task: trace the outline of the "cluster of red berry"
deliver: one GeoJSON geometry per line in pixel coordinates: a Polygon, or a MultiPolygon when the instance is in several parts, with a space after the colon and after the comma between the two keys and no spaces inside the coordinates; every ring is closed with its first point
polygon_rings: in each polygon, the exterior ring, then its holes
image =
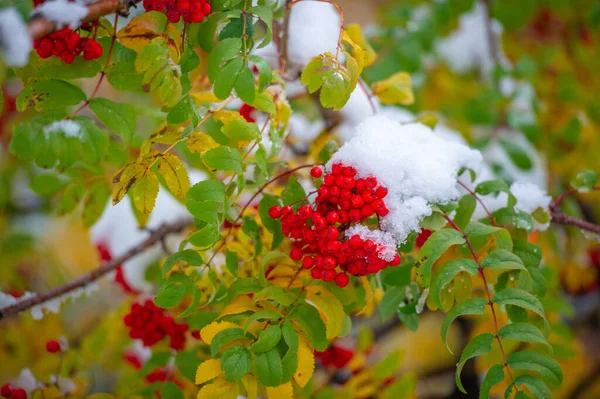
{"type": "Polygon", "coordinates": [[[130,328],[129,335],[132,339],[139,339],[143,341],[144,346],[151,346],[157,343],[167,336],[170,336],[170,347],[175,350],[180,350],[184,349],[186,339],[185,334],[188,329],[188,325],[184,323],[176,323],[172,317],[165,314],[164,309],[159,308],[150,300],[146,300],[144,304],[134,303],[131,308],[130,313],[124,317],[124,322],[126,326],[130,328]]]}
{"type": "Polygon", "coordinates": [[[0,388],[0,394],[3,398],[12,399],[27,399],[27,392],[22,388],[16,388],[12,386],[13,385],[7,383],[0,388]]]}
{"type": "Polygon", "coordinates": [[[362,276],[375,273],[389,266],[400,265],[400,258],[397,253],[391,261],[384,260],[381,255],[382,247],[371,240],[362,238],[358,235],[347,237],[344,232],[355,223],[359,223],[372,216],[382,217],[390,213],[383,200],[388,195],[388,189],[379,185],[376,177],[356,178],[357,172],[355,167],[333,164],[331,173],[323,175],[322,168],[314,167],[311,171],[311,176],[315,179],[323,178],[323,184],[319,187],[314,206],[302,205],[295,213],[291,206],[274,206],[269,209],[269,216],[274,219],[281,218],[282,232],[294,241],[290,256],[293,260],[302,261],[303,268],[311,270],[312,277],[328,282],[333,280],[339,287],[345,287],[349,282],[348,273],[358,276],[362,276]]]}
{"type": "Polygon", "coordinates": [[[94,38],[82,38],[80,34],[69,28],[64,28],[48,35],[43,38],[34,40],[34,47],[38,55],[42,58],[48,58],[53,55],[58,57],[67,64],[71,64],[77,55],[82,55],[85,60],[93,60],[101,57],[103,53],[103,48],[94,38]]]}
{"type": "Polygon", "coordinates": [[[209,0],[144,0],[143,3],[145,10],[152,11],[165,12],[168,20],[173,23],[178,23],[181,17],[185,23],[198,23],[211,13],[212,8],[209,0]]]}
{"type": "Polygon", "coordinates": [[[328,367],[332,366],[338,369],[340,369],[346,366],[354,356],[354,352],[352,350],[346,349],[340,346],[332,345],[323,352],[316,351],[314,352],[315,358],[319,359],[323,367],[328,367]]]}

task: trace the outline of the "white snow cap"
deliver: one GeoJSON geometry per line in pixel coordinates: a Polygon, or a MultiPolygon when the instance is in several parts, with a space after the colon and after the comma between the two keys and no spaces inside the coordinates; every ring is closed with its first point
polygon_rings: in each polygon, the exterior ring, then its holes
{"type": "Polygon", "coordinates": [[[57,24],[59,28],[68,27],[75,29],[79,27],[82,21],[88,14],[88,9],[86,5],[95,1],[83,0],[76,0],[75,2],[71,2],[68,0],[53,0],[45,2],[34,9],[33,16],[41,15],[57,24]]]}
{"type": "Polygon", "coordinates": [[[345,234],[347,238],[351,238],[352,236],[357,235],[364,241],[369,240],[373,241],[376,245],[378,252],[378,257],[388,262],[392,261],[397,253],[395,240],[389,233],[379,230],[370,230],[368,227],[361,224],[357,224],[346,230],[345,234]]]}
{"type": "Polygon", "coordinates": [[[340,18],[339,14],[333,5],[322,2],[305,0],[295,4],[291,9],[289,21],[288,52],[288,57],[290,69],[298,72],[315,57],[326,52],[334,53],[335,55],[340,32],[340,18]]]}
{"type": "MultiPolygon", "coordinates": [[[[551,201],[551,197],[537,186],[530,183],[520,183],[516,182],[511,185],[511,192],[517,200],[515,208],[524,212],[530,214],[540,207],[547,212],[551,201]]],[[[541,224],[534,220],[534,230],[545,231],[549,226],[549,222],[545,224],[541,224]]]]}
{"type": "Polygon", "coordinates": [[[56,121],[46,126],[45,126],[43,130],[45,134],[50,134],[52,133],[63,132],[67,138],[68,137],[81,138],[81,126],[76,122],[72,120],[68,119],[56,121]]]}
{"type": "Polygon", "coordinates": [[[388,188],[389,194],[384,200],[391,213],[382,218],[382,228],[393,236],[397,242],[403,242],[411,231],[418,230],[421,219],[432,212],[431,204],[448,202],[459,197],[460,193],[457,187],[457,174],[461,168],[467,167],[477,171],[481,168],[482,158],[480,153],[462,144],[448,141],[438,136],[426,126],[418,123],[400,124],[384,116],[377,115],[367,119],[357,127],[354,136],[335,153],[327,166],[329,170],[332,164],[339,162],[353,166],[358,170],[358,177],[375,176],[380,184],[388,188]]]}
{"type": "MultiPolygon", "coordinates": [[[[484,72],[490,72],[494,64],[494,61],[491,56],[487,33],[487,7],[479,2],[476,2],[474,9],[460,16],[458,29],[447,37],[438,41],[436,48],[437,52],[444,61],[448,63],[453,70],[460,73],[468,72],[474,69],[480,69],[484,72]]],[[[500,36],[503,30],[501,25],[497,20],[492,20],[492,30],[497,47],[500,53],[500,61],[503,66],[507,66],[510,64],[502,50],[500,36]]]]}
{"type": "Polygon", "coordinates": [[[10,67],[22,67],[26,65],[32,48],[32,39],[27,30],[27,27],[21,16],[14,7],[0,9],[0,52],[6,64],[10,67]]]}

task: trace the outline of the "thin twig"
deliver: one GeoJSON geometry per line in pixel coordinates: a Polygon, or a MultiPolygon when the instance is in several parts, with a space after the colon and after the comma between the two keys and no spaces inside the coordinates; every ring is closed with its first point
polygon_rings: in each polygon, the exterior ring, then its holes
{"type": "Polygon", "coordinates": [[[479,202],[482,207],[488,216],[493,226],[498,226],[498,225],[495,219],[492,214],[486,206],[482,199],[472,190],[465,184],[459,180],[457,180],[458,184],[462,187],[479,202]]]}
{"type": "Polygon", "coordinates": [[[0,309],[0,319],[18,314],[35,306],[61,296],[95,281],[101,277],[114,270],[122,264],[151,247],[162,240],[168,234],[179,232],[187,227],[192,225],[192,220],[188,219],[184,219],[168,224],[164,224],[150,234],[148,238],[133,247],[120,256],[116,257],[94,270],[63,285],[14,304],[10,306],[0,309]]]}
{"type": "MultiPolygon", "coordinates": [[[[143,0],[100,0],[87,6],[89,12],[82,22],[86,22],[95,20],[101,17],[112,13],[116,13],[122,16],[127,16],[130,8],[141,2],[143,0]]],[[[30,35],[34,39],[39,39],[51,33],[58,28],[56,23],[40,15],[33,17],[28,23],[27,29],[30,35]]]]}
{"type": "Polygon", "coordinates": [[[551,212],[551,222],[556,224],[567,225],[579,228],[579,229],[584,230],[598,234],[600,234],[600,226],[596,224],[580,219],[575,218],[564,214],[559,212],[551,212]]]}
{"type": "Polygon", "coordinates": [[[490,56],[496,65],[500,64],[501,59],[495,35],[493,31],[493,23],[491,15],[491,6],[489,0],[482,0],[482,2],[485,6],[486,10],[486,20],[485,18],[486,26],[486,32],[489,49],[490,56]]]}

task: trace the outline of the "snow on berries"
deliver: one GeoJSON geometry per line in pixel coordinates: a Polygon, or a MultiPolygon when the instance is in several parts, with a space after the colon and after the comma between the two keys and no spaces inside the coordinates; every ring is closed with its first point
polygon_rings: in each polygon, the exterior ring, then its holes
{"type": "Polygon", "coordinates": [[[175,350],[182,350],[185,346],[186,339],[185,334],[188,330],[188,325],[184,323],[176,323],[172,317],[165,314],[165,310],[158,307],[150,300],[146,300],[143,304],[137,303],[132,304],[131,310],[124,318],[124,324],[130,328],[129,335],[132,339],[140,339],[144,346],[153,346],[169,335],[170,341],[169,346],[175,350]]]}
{"type": "Polygon", "coordinates": [[[378,180],[373,175],[357,179],[357,171],[354,167],[335,162],[331,168],[331,172],[324,174],[322,168],[314,167],[309,174],[316,179],[323,178],[323,184],[319,187],[314,204],[300,206],[296,211],[289,205],[271,207],[268,212],[271,218],[281,219],[282,232],[293,241],[290,256],[292,260],[299,261],[304,269],[311,270],[311,277],[328,282],[333,281],[337,286],[346,287],[350,280],[348,273],[357,276],[363,276],[376,273],[387,267],[400,264],[400,257],[396,251],[394,239],[388,234],[379,230],[372,230],[360,223],[372,217],[381,217],[387,215],[389,211],[384,200],[388,193],[387,189],[379,184],[378,180]]]}
{"type": "MultiPolygon", "coordinates": [[[[460,143],[448,141],[424,125],[417,123],[401,124],[381,115],[376,115],[365,120],[356,127],[355,134],[333,155],[326,168],[335,172],[335,165],[341,164],[354,167],[357,172],[358,179],[371,186],[374,184],[368,179],[376,179],[381,188],[379,196],[386,190],[385,201],[368,203],[372,207],[362,207],[360,211],[369,214],[376,210],[380,220],[380,228],[390,234],[397,243],[402,243],[412,231],[420,231],[419,222],[432,213],[432,204],[447,203],[459,197],[460,193],[457,178],[462,168],[470,168],[477,173],[483,167],[482,154],[460,143]]],[[[362,197],[351,196],[350,200],[354,206],[371,199],[368,194],[362,197]]],[[[355,212],[349,216],[353,223],[359,217],[355,212]]]]}
{"type": "Polygon", "coordinates": [[[170,22],[175,23],[179,22],[181,18],[186,23],[198,23],[211,13],[212,7],[209,0],[144,0],[143,3],[145,10],[152,11],[164,12],[170,22]]]}

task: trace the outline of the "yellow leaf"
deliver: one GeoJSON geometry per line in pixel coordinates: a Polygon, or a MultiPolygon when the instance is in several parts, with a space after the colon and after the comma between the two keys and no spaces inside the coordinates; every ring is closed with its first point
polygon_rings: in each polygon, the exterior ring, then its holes
{"type": "Polygon", "coordinates": [[[158,166],[158,170],[163,176],[168,187],[174,196],[182,200],[185,198],[185,195],[190,187],[190,184],[186,168],[185,167],[179,158],[171,154],[164,154],[158,166]]]}
{"type": "Polygon", "coordinates": [[[196,104],[207,103],[213,103],[221,101],[221,100],[216,97],[212,91],[204,91],[200,92],[196,92],[191,94],[190,95],[196,103],[196,104]]]}
{"type": "Polygon", "coordinates": [[[205,361],[199,365],[197,370],[195,380],[195,384],[199,385],[204,383],[215,378],[221,374],[220,361],[219,359],[210,359],[205,361]]]}
{"type": "Polygon", "coordinates": [[[291,108],[289,103],[286,99],[282,98],[284,96],[279,96],[275,102],[276,112],[274,120],[275,124],[279,127],[287,125],[288,122],[291,116],[291,108]]]}
{"type": "Polygon", "coordinates": [[[112,203],[114,205],[118,204],[124,197],[127,193],[131,187],[137,180],[136,173],[136,167],[135,163],[131,163],[121,168],[113,178],[113,182],[116,185],[113,187],[112,198],[113,198],[112,203]]]}
{"type": "Polygon", "coordinates": [[[224,378],[220,378],[212,383],[201,388],[198,394],[197,399],[237,399],[239,391],[238,384],[234,383],[227,382],[224,378]]]}
{"type": "Polygon", "coordinates": [[[212,137],[202,132],[194,132],[187,138],[185,142],[186,146],[191,152],[196,153],[202,155],[210,149],[218,147],[219,145],[212,137]]]}
{"type": "Polygon", "coordinates": [[[432,129],[434,129],[438,122],[438,118],[434,115],[430,113],[427,113],[417,119],[416,122],[423,124],[427,126],[432,129]]]}
{"type": "Polygon", "coordinates": [[[356,352],[350,361],[347,365],[347,368],[352,371],[356,371],[360,370],[364,368],[366,364],[366,359],[367,361],[365,354],[363,353],[356,352]]]}
{"type": "Polygon", "coordinates": [[[364,289],[365,289],[365,298],[366,302],[364,306],[356,315],[364,314],[368,317],[373,311],[375,306],[374,301],[374,297],[372,288],[367,278],[361,275],[360,279],[364,289]]]}
{"type": "Polygon", "coordinates": [[[368,42],[365,37],[361,30],[360,25],[356,24],[350,24],[346,29],[346,31],[351,40],[359,46],[365,51],[364,58],[364,66],[368,66],[374,63],[377,58],[377,54],[368,42]]]}
{"type": "Polygon", "coordinates": [[[154,13],[144,13],[132,19],[125,27],[118,31],[117,36],[119,43],[132,50],[138,52],[155,39],[160,38],[166,39],[172,57],[174,62],[178,63],[180,52],[180,43],[172,38],[181,36],[175,24],[170,24],[166,25],[164,19],[158,16],[154,13]],[[163,34],[167,30],[169,35],[163,34]]]}
{"type": "MultiPolygon", "coordinates": [[[[347,31],[344,31],[342,35],[342,42],[350,46],[352,50],[351,56],[349,57],[347,55],[346,64],[348,70],[349,63],[348,65],[349,58],[353,59],[355,61],[357,70],[356,72],[357,76],[361,74],[363,70],[365,63],[365,56],[366,50],[361,47],[356,43],[352,39],[349,35],[347,31]]],[[[344,53],[350,55],[345,50],[344,53]]]]}
{"type": "Polygon", "coordinates": [[[376,82],[372,85],[372,91],[379,99],[384,104],[394,104],[409,105],[414,102],[414,93],[413,93],[411,80],[409,74],[404,72],[399,72],[382,81],[376,82]]]}
{"type": "Polygon", "coordinates": [[[243,118],[240,113],[236,111],[226,110],[219,110],[214,113],[213,116],[214,119],[224,124],[225,125],[235,120],[243,120],[243,118]]]}
{"type": "Polygon", "coordinates": [[[240,326],[231,322],[223,321],[221,322],[213,322],[201,329],[201,336],[203,341],[210,345],[212,340],[216,334],[226,329],[231,328],[240,328],[240,326]]]}
{"type": "Polygon", "coordinates": [[[287,382],[287,383],[280,385],[276,387],[268,387],[266,388],[268,399],[289,399],[293,398],[293,391],[292,387],[291,382],[287,382]]]}
{"type": "Polygon", "coordinates": [[[257,380],[254,376],[250,374],[246,374],[242,379],[242,382],[246,390],[246,399],[257,399],[258,391],[258,384],[257,380]]]}
{"type": "Polygon", "coordinates": [[[310,346],[304,333],[299,334],[298,359],[298,365],[294,376],[295,382],[301,387],[305,387],[312,377],[314,373],[315,367],[314,350],[310,346]]]}
{"type": "Polygon", "coordinates": [[[258,311],[257,307],[253,303],[252,299],[247,295],[240,295],[227,305],[220,314],[218,318],[221,318],[228,315],[232,315],[242,313],[248,311],[258,311]]]}
{"type": "Polygon", "coordinates": [[[309,286],[306,288],[307,294],[307,299],[314,304],[325,319],[326,329],[326,335],[327,339],[332,339],[338,336],[342,330],[345,313],[342,305],[335,295],[334,295],[321,286],[309,286]]]}
{"type": "Polygon", "coordinates": [[[148,172],[141,177],[133,187],[133,199],[136,207],[142,214],[148,215],[151,213],[154,207],[159,190],[159,185],[158,180],[155,174],[148,172]]]}

